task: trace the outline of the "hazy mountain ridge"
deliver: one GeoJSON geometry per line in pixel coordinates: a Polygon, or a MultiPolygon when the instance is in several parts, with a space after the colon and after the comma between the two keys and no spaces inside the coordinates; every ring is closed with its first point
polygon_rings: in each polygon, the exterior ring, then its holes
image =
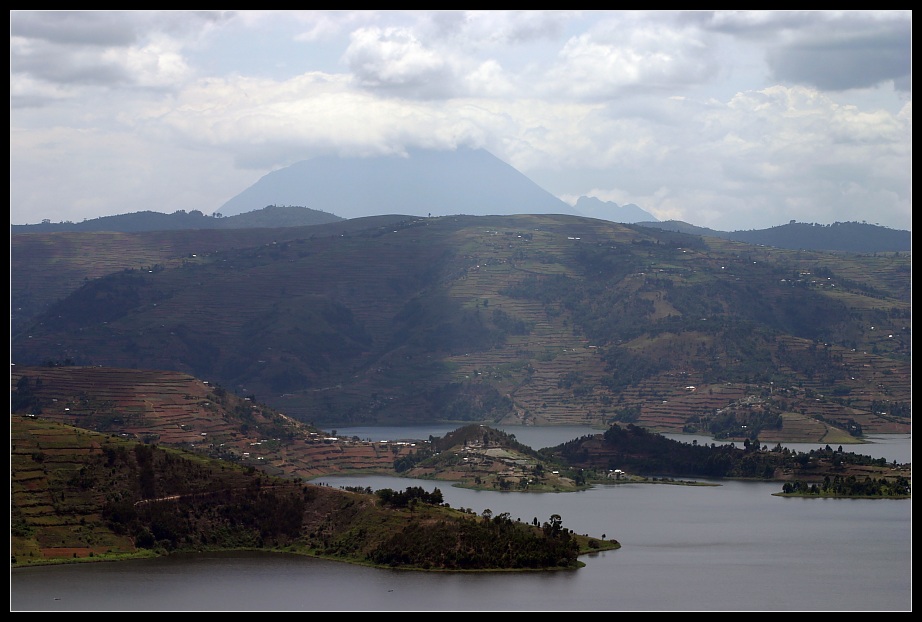
{"type": "Polygon", "coordinates": [[[305,226],[391,214],[404,214],[418,216],[550,214],[573,215],[629,224],[639,224],[668,230],[791,249],[878,252],[911,251],[911,233],[863,223],[806,224],[793,222],[763,230],[725,232],[676,221],[661,222],[635,204],[620,205],[594,197],[581,196],[574,207],[549,193],[516,169],[482,149],[461,148],[453,151],[414,149],[405,154],[373,157],[345,157],[327,156],[304,160],[267,174],[208,216],[197,210],[167,214],[144,212],[98,218],[77,223],[50,223],[11,226],[11,233],[41,233],[72,231],[117,231],[124,232],[305,226]]]}
{"type": "MultiPolygon", "coordinates": [[[[895,432],[910,425],[910,259],[787,251],[579,217],[523,216],[370,219],[271,232],[300,235],[235,250],[227,247],[146,270],[131,269],[91,281],[12,337],[13,361],[21,365],[70,358],[79,364],[168,369],[191,373],[256,397],[303,421],[341,425],[442,420],[549,424],[633,421],[655,429],[730,432],[759,428],[763,434],[817,436],[834,429],[895,432]],[[761,404],[756,417],[752,398],[761,404]]],[[[33,258],[13,252],[13,275],[33,258]]],[[[41,254],[54,257],[55,233],[41,254]]]]}
{"type": "MultiPolygon", "coordinates": [[[[896,230],[872,224],[853,222],[822,224],[793,222],[762,230],[722,231],[697,226],[680,221],[657,221],[647,212],[633,204],[621,205],[591,197],[581,197],[574,208],[578,215],[619,223],[632,224],[671,231],[789,249],[839,251],[861,253],[890,252],[912,252],[912,231],[896,230]]],[[[207,216],[197,211],[172,213],[142,212],[97,218],[77,223],[50,223],[11,225],[11,235],[32,233],[91,232],[114,232],[133,233],[200,230],[269,229],[341,223],[348,219],[332,214],[297,206],[268,205],[260,209],[227,217],[207,216]]],[[[394,214],[406,214],[410,211],[401,211],[394,214]]]]}
{"type": "Polygon", "coordinates": [[[239,229],[262,228],[297,227],[331,223],[344,220],[339,216],[299,206],[282,206],[272,204],[249,212],[229,217],[207,216],[199,211],[178,211],[171,214],[147,211],[89,219],[78,223],[59,223],[43,222],[39,224],[11,225],[11,233],[96,232],[123,232],[127,233],[205,229],[239,229]]]}
{"type": "Polygon", "coordinates": [[[582,196],[576,201],[575,208],[580,215],[622,223],[659,222],[654,216],[634,204],[619,205],[614,202],[601,200],[595,197],[582,196]]]}
{"type": "Polygon", "coordinates": [[[859,253],[894,252],[912,252],[912,231],[892,229],[878,225],[854,222],[836,222],[829,225],[795,222],[760,230],[719,231],[678,221],[636,221],[638,225],[691,234],[713,237],[759,245],[788,249],[836,251],[859,253]]]}

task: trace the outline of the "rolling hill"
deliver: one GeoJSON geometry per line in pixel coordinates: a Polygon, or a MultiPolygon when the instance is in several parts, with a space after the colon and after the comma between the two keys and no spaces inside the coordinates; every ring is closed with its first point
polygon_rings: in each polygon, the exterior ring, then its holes
{"type": "MultiPolygon", "coordinates": [[[[11,332],[28,323],[55,302],[68,295],[90,280],[124,270],[158,270],[179,265],[200,255],[315,236],[338,235],[404,220],[403,216],[388,216],[352,221],[323,219],[321,223],[296,225],[286,217],[294,212],[300,221],[305,216],[312,220],[311,212],[305,208],[279,208],[270,206],[252,213],[221,219],[195,215],[168,215],[167,219],[176,219],[175,225],[165,226],[159,216],[152,221],[127,215],[86,221],[87,229],[62,231],[46,230],[17,233],[21,228],[14,226],[10,237],[11,251],[11,332]],[[258,222],[249,227],[185,227],[181,223],[204,222],[213,225],[226,222],[234,223],[239,218],[246,222],[258,222]],[[143,222],[156,222],[158,229],[136,231],[132,228],[143,222]]],[[[28,225],[23,227],[55,227],[55,225],[28,225]]]]}
{"type": "Polygon", "coordinates": [[[88,219],[78,223],[69,222],[55,223],[47,221],[37,224],[11,225],[11,234],[74,232],[110,232],[133,233],[149,231],[157,232],[206,229],[211,230],[297,227],[332,223],[344,220],[332,214],[297,206],[284,206],[271,204],[248,212],[227,218],[208,216],[196,210],[190,212],[178,211],[171,214],[147,211],[88,219]]]}
{"type": "MultiPolygon", "coordinates": [[[[250,395],[301,422],[337,426],[441,421],[597,425],[633,423],[661,431],[703,432],[739,439],[755,434],[765,441],[908,431],[911,425],[911,257],[899,254],[864,255],[786,250],[560,214],[502,216],[376,217],[301,228],[223,232],[220,243],[200,244],[197,237],[216,232],[189,232],[170,258],[139,267],[123,265],[162,245],[138,233],[116,251],[106,251],[100,234],[78,238],[49,234],[30,252],[13,246],[12,283],[21,271],[32,275],[19,300],[33,296],[31,310],[14,323],[10,353],[17,366],[53,363],[178,371],[206,379],[238,395],[250,395]],[[42,308],[35,298],[51,269],[74,277],[93,268],[96,275],[42,308]],[[30,273],[31,260],[45,265],[30,273]]],[[[13,292],[14,314],[23,307],[13,292]]]]}
{"type": "Polygon", "coordinates": [[[842,251],[851,253],[902,252],[912,252],[912,232],[865,223],[851,222],[836,222],[828,225],[792,221],[787,224],[760,230],[745,230],[728,232],[699,227],[679,221],[636,221],[641,225],[689,234],[720,238],[752,244],[795,250],[807,250],[842,251]]]}

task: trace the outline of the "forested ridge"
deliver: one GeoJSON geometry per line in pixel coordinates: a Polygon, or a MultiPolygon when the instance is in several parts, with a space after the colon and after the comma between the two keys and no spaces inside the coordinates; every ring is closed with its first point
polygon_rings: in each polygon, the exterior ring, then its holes
{"type": "Polygon", "coordinates": [[[767,480],[783,482],[785,493],[806,492],[831,496],[905,497],[911,495],[911,465],[892,463],[866,455],[829,446],[799,452],[778,444],[773,447],[746,438],[740,448],[734,443],[724,444],[688,443],[680,442],[631,424],[624,426],[615,424],[602,434],[584,437],[538,452],[550,460],[556,460],[580,471],[583,478],[596,481],[606,478],[609,471],[614,469],[650,476],[668,476],[767,480]]]}

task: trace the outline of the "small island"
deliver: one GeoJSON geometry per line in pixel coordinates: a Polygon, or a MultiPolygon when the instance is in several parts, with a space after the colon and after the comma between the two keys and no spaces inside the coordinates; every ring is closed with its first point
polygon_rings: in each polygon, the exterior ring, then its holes
{"type": "Polygon", "coordinates": [[[897,464],[828,446],[806,452],[798,452],[784,447],[779,443],[772,449],[755,439],[744,439],[743,446],[688,443],[673,440],[641,427],[629,424],[623,427],[615,424],[602,434],[587,436],[540,452],[543,457],[582,471],[587,478],[596,481],[615,466],[639,474],[656,474],[661,477],[700,477],[712,480],[729,479],[779,482],[783,488],[781,495],[863,498],[911,498],[911,464],[897,464]]]}
{"type": "Polygon", "coordinates": [[[777,493],[773,496],[820,498],[849,498],[876,499],[880,498],[901,499],[911,498],[911,481],[902,475],[894,479],[865,477],[863,480],[851,475],[844,478],[837,476],[833,478],[826,476],[821,483],[809,483],[802,481],[787,482],[783,485],[781,493],[777,493]]]}
{"type": "Polygon", "coordinates": [[[473,424],[464,426],[441,437],[431,438],[428,445],[420,443],[422,448],[405,457],[395,460],[394,467],[398,475],[409,478],[442,480],[451,482],[453,486],[471,489],[516,492],[570,492],[588,489],[594,485],[638,483],[685,485],[717,485],[688,480],[631,473],[615,468],[605,470],[572,468],[565,462],[551,461],[547,455],[519,443],[513,435],[482,424],[473,424]]]}

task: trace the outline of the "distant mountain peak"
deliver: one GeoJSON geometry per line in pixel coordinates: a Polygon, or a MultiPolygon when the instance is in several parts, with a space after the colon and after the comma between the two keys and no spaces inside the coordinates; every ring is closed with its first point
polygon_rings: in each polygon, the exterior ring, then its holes
{"type": "Polygon", "coordinates": [[[634,204],[619,205],[614,202],[601,200],[595,197],[581,196],[574,207],[579,214],[588,217],[620,223],[659,222],[654,216],[634,204]]]}
{"type": "Polygon", "coordinates": [[[578,215],[572,207],[540,187],[514,168],[483,149],[460,148],[452,151],[420,149],[410,149],[406,154],[365,158],[355,157],[322,156],[299,162],[267,174],[250,187],[225,203],[218,211],[225,216],[239,214],[271,204],[303,205],[348,219],[385,214],[402,214],[419,216],[541,214],[548,213],[578,215]]]}

